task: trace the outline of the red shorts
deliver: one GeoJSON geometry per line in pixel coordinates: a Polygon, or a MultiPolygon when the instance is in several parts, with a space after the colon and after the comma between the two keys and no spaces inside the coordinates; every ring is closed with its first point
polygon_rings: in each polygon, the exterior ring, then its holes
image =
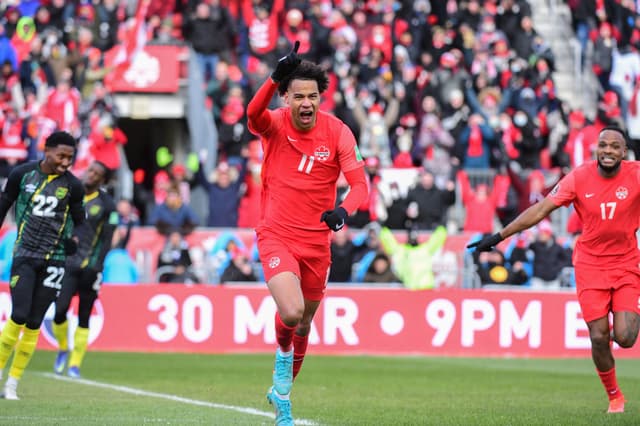
{"type": "Polygon", "coordinates": [[[326,289],[331,261],[330,244],[311,244],[285,240],[269,231],[261,230],[258,234],[257,243],[266,282],[279,273],[284,272],[292,272],[300,278],[302,292],[305,299],[316,301],[322,300],[326,289]]]}
{"type": "Polygon", "coordinates": [[[607,316],[609,312],[617,312],[626,311],[640,313],[640,271],[637,266],[624,266],[607,269],[602,269],[590,267],[578,266],[575,270],[577,294],[584,320],[588,322],[607,316]]]}

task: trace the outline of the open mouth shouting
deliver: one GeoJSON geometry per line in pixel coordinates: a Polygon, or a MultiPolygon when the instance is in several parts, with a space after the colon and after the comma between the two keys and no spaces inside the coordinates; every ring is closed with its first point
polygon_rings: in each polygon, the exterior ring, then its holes
{"type": "Polygon", "coordinates": [[[311,124],[313,120],[314,114],[313,109],[308,109],[310,110],[301,110],[299,114],[300,120],[301,123],[306,124],[311,124]]]}

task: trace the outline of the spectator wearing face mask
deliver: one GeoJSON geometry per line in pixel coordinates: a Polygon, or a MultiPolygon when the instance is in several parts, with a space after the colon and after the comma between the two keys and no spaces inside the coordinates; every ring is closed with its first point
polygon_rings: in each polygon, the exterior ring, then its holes
{"type": "Polygon", "coordinates": [[[490,167],[492,151],[495,145],[495,132],[479,114],[472,114],[469,118],[467,127],[461,133],[454,148],[454,154],[459,160],[463,168],[468,169],[486,169],[490,167]]]}
{"type": "Polygon", "coordinates": [[[434,176],[430,171],[423,169],[420,173],[416,185],[408,192],[407,199],[407,216],[412,222],[412,227],[424,230],[433,230],[438,226],[446,223],[448,207],[454,204],[455,200],[455,183],[451,180],[447,181],[443,190],[436,186],[434,176]]]}
{"type": "Polygon", "coordinates": [[[518,153],[517,161],[522,168],[527,169],[536,169],[540,168],[540,154],[542,146],[542,142],[540,136],[540,131],[533,117],[523,110],[519,110],[514,114],[513,122],[516,132],[515,138],[513,142],[514,146],[518,153]]]}

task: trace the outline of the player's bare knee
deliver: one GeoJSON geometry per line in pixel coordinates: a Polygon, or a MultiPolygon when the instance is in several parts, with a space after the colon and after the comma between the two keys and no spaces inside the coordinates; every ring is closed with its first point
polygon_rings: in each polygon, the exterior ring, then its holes
{"type": "Polygon", "coordinates": [[[620,347],[624,348],[628,348],[632,347],[635,343],[637,339],[638,332],[630,329],[626,329],[615,333],[615,341],[620,347]]]}
{"type": "Polygon", "coordinates": [[[291,306],[280,307],[280,316],[283,322],[287,325],[291,326],[298,325],[302,319],[304,309],[303,306],[289,305],[291,306]]]}
{"type": "Polygon", "coordinates": [[[590,332],[590,339],[593,347],[608,347],[610,343],[611,338],[609,333],[604,333],[599,330],[593,330],[593,328],[590,332]]]}

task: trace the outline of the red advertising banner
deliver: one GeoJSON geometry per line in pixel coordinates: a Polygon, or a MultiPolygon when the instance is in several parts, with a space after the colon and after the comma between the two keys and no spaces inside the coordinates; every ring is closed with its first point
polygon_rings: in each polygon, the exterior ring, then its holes
{"type": "MultiPolygon", "coordinates": [[[[146,45],[143,50],[136,54],[134,59],[123,73],[109,81],[112,92],[136,92],[175,93],[179,90],[180,64],[180,55],[187,48],[180,46],[158,45],[146,45]]],[[[105,53],[105,63],[111,63],[118,52],[117,47],[105,53]]]]}
{"type": "MultiPolygon", "coordinates": [[[[574,294],[561,292],[512,292],[452,289],[428,291],[413,291],[402,289],[330,288],[314,320],[310,341],[310,352],[329,354],[414,354],[442,356],[586,357],[590,357],[590,344],[587,330],[574,294]]],[[[131,286],[104,286],[90,321],[90,350],[106,351],[223,353],[228,352],[271,352],[275,346],[274,320],[275,304],[264,286],[194,286],[155,284],[131,286]]],[[[53,309],[49,309],[39,343],[40,349],[55,349],[55,343],[51,331],[53,309]]],[[[0,323],[4,324],[9,316],[11,302],[7,285],[0,284],[0,323]]],[[[617,357],[639,357],[640,348],[622,349],[614,345],[617,357]]],[[[73,305],[69,316],[71,336],[74,332],[77,319],[73,305]]]]}

